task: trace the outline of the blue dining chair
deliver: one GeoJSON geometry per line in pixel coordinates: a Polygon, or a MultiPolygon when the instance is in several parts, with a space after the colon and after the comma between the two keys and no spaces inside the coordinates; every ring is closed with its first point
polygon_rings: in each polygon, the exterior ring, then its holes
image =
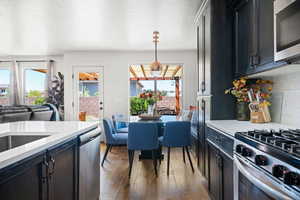
{"type": "Polygon", "coordinates": [[[182,147],[183,155],[183,160],[185,163],[185,149],[188,156],[189,161],[193,172],[194,172],[194,170],[189,151],[189,146],[191,146],[191,123],[188,121],[175,121],[173,122],[166,122],[164,134],[164,136],[160,137],[159,140],[162,145],[168,148],[167,172],[167,175],[169,175],[170,155],[170,150],[171,148],[182,147]]]}
{"type": "Polygon", "coordinates": [[[128,125],[124,120],[125,118],[123,114],[115,114],[113,115],[112,116],[113,124],[117,133],[128,133],[128,125]]]}
{"type": "Polygon", "coordinates": [[[156,123],[139,122],[129,123],[128,144],[127,142],[129,161],[129,178],[131,175],[132,167],[134,158],[134,154],[136,150],[151,150],[152,152],[152,156],[154,168],[156,176],[157,176],[157,162],[155,154],[159,147],[158,136],[158,127],[156,123]]]}
{"type": "Polygon", "coordinates": [[[101,166],[103,166],[104,162],[105,161],[109,151],[113,146],[125,145],[127,144],[128,134],[124,133],[125,134],[116,134],[116,132],[112,122],[111,119],[105,118],[104,120],[103,118],[103,123],[104,131],[106,138],[106,145],[107,147],[102,161],[101,166]]]}

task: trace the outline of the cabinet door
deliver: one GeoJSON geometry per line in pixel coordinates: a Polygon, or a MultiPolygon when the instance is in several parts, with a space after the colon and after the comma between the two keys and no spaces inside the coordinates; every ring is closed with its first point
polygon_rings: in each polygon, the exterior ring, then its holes
{"type": "Polygon", "coordinates": [[[254,0],[242,0],[235,8],[235,55],[236,75],[238,76],[245,75],[252,66],[252,56],[256,54],[255,49],[255,35],[254,33],[255,29],[254,11],[254,0]]]}
{"type": "Polygon", "coordinates": [[[212,199],[217,200],[221,199],[221,187],[220,189],[221,181],[221,171],[219,166],[220,158],[218,150],[212,145],[213,144],[208,143],[208,147],[209,165],[209,189],[212,199]]]}
{"type": "Polygon", "coordinates": [[[221,183],[222,189],[222,199],[225,200],[232,200],[233,198],[233,160],[226,155],[221,152],[221,154],[220,154],[222,158],[221,162],[222,174],[222,185],[221,183]]]}
{"type": "Polygon", "coordinates": [[[46,199],[46,185],[47,187],[46,178],[46,168],[43,164],[46,158],[44,153],[27,159],[18,163],[0,170],[0,199],[7,200],[41,200],[46,199]]]}
{"type": "Polygon", "coordinates": [[[49,175],[49,200],[56,200],[60,199],[67,200],[74,200],[78,199],[77,189],[78,181],[78,173],[77,162],[78,164],[77,158],[78,154],[77,141],[73,140],[64,144],[61,144],[48,151],[49,175]]]}
{"type": "Polygon", "coordinates": [[[273,62],[274,60],[274,25],[273,4],[274,0],[255,0],[256,10],[257,29],[257,34],[258,42],[257,40],[258,47],[257,45],[258,51],[258,60],[259,62],[257,67],[259,67],[273,62]]]}

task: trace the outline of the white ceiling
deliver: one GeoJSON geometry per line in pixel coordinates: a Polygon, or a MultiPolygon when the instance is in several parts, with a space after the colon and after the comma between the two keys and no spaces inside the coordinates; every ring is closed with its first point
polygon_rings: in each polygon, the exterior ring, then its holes
{"type": "Polygon", "coordinates": [[[0,55],[21,55],[44,54],[60,54],[65,51],[74,50],[148,50],[153,48],[152,37],[152,32],[157,29],[160,33],[160,38],[159,49],[169,50],[186,49],[196,49],[196,35],[195,28],[193,24],[195,15],[200,5],[201,0],[0,0],[0,55]]]}

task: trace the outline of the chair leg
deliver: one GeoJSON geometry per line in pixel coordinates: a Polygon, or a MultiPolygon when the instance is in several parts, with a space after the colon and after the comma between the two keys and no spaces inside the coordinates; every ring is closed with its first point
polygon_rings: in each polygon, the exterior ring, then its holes
{"type": "Polygon", "coordinates": [[[108,144],[107,145],[107,146],[104,156],[102,160],[101,166],[103,167],[104,161],[105,161],[109,151],[112,145],[108,144]]]}
{"type": "Polygon", "coordinates": [[[186,163],[185,158],[185,151],[184,147],[182,147],[183,157],[183,162],[186,163]]]}
{"type": "Polygon", "coordinates": [[[112,150],[113,146],[110,147],[110,152],[112,152],[112,150]]]}
{"type": "Polygon", "coordinates": [[[129,158],[129,177],[130,179],[132,168],[133,163],[134,159],[134,150],[128,150],[129,158]]]}
{"type": "Polygon", "coordinates": [[[167,167],[167,174],[169,177],[169,172],[170,158],[170,147],[168,147],[168,154],[167,167]]]}
{"type": "Polygon", "coordinates": [[[159,156],[160,154],[159,161],[159,165],[161,165],[162,157],[162,145],[159,149],[159,156]]]}
{"type": "Polygon", "coordinates": [[[157,161],[155,153],[156,153],[156,150],[152,150],[152,154],[153,164],[155,172],[155,175],[158,176],[157,171],[157,161]]]}
{"type": "Polygon", "coordinates": [[[189,151],[188,146],[184,147],[186,148],[186,150],[190,164],[193,172],[194,174],[194,170],[193,166],[190,155],[189,151]]]}

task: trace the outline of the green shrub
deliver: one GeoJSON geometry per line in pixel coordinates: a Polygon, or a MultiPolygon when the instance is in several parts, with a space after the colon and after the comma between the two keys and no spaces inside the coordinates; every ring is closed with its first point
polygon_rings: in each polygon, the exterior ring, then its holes
{"type": "Polygon", "coordinates": [[[146,100],[138,97],[131,97],[130,102],[130,114],[133,115],[138,115],[142,113],[147,111],[148,107],[148,104],[146,100]]]}
{"type": "Polygon", "coordinates": [[[28,93],[28,97],[31,98],[35,98],[35,99],[33,103],[35,105],[41,105],[45,103],[46,103],[46,98],[42,96],[42,93],[40,91],[36,90],[32,90],[28,93]]]}

